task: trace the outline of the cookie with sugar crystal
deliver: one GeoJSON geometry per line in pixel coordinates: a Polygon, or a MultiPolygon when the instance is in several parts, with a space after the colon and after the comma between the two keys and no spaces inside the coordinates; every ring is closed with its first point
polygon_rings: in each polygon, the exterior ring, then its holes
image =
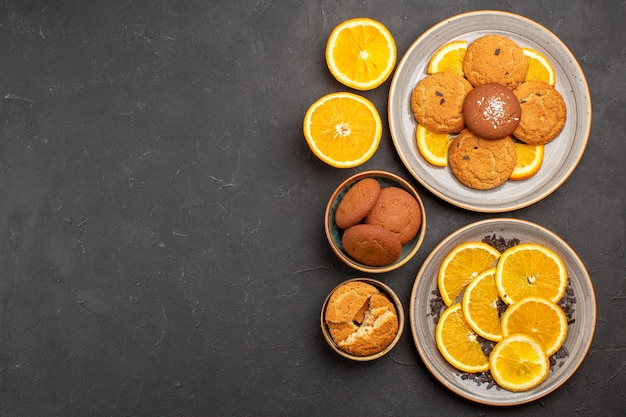
{"type": "Polygon", "coordinates": [[[452,172],[459,181],[470,188],[481,190],[493,189],[507,181],[515,168],[516,160],[515,144],[510,136],[504,138],[493,140],[481,138],[472,133],[469,129],[464,129],[452,142],[449,149],[449,165],[452,172]]]}
{"type": "Polygon", "coordinates": [[[470,82],[459,74],[452,72],[439,72],[428,76],[418,82],[412,93],[410,102],[412,111],[416,120],[428,130],[437,133],[459,133],[465,126],[462,108],[465,97],[472,88],[470,82]]]}
{"type": "Polygon", "coordinates": [[[512,91],[503,85],[495,83],[488,83],[476,87],[470,91],[464,102],[463,111],[467,127],[471,131],[478,136],[487,139],[498,139],[506,136],[510,136],[519,124],[521,115],[521,107],[518,99],[512,91]]]}
{"type": "Polygon", "coordinates": [[[477,39],[469,44],[463,62],[463,70],[465,75],[472,85],[476,86],[489,83],[497,83],[502,84],[511,89],[515,88],[524,81],[528,68],[528,62],[521,48],[513,40],[501,35],[486,35],[477,39]]]}

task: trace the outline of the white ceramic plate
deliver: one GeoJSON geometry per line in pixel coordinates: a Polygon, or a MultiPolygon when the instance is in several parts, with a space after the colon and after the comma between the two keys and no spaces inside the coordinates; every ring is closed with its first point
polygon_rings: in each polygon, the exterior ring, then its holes
{"type": "Polygon", "coordinates": [[[479,403],[505,406],[526,403],[540,398],[557,389],[569,379],[581,364],[590,347],[595,329],[596,315],[596,305],[594,292],[591,280],[583,263],[569,245],[554,233],[539,225],[523,220],[503,218],[482,220],[459,229],[443,240],[427,257],[417,275],[411,295],[409,317],[413,338],[419,353],[426,366],[435,377],[450,390],[463,397],[479,403]],[[437,289],[437,275],[439,267],[445,256],[457,245],[469,241],[480,241],[493,234],[508,240],[516,237],[522,243],[534,243],[543,245],[555,251],[562,259],[566,267],[575,299],[573,318],[574,322],[569,324],[564,349],[569,355],[558,360],[545,381],[530,391],[515,393],[485,383],[480,385],[470,379],[464,379],[462,372],[449,365],[440,353],[436,345],[435,336],[436,322],[431,314],[430,301],[436,296],[431,293],[437,289]]]}
{"type": "Polygon", "coordinates": [[[582,157],[588,140],[591,126],[591,100],[585,77],[577,61],[564,43],[551,32],[534,21],[514,14],[498,11],[478,11],[455,16],[441,22],[425,32],[409,48],[399,63],[390,86],[388,109],[390,129],[394,145],[405,166],[422,185],[438,197],[461,208],[481,212],[504,212],[523,208],[543,199],[557,189],[570,175],[582,157]],[[556,72],[556,88],[563,97],[567,107],[567,118],[564,128],[558,137],[546,145],[543,165],[536,175],[524,181],[508,181],[501,186],[491,190],[474,190],[463,185],[456,179],[449,169],[432,166],[420,154],[417,148],[415,137],[416,122],[410,108],[410,96],[418,81],[427,76],[426,70],[430,59],[439,47],[452,40],[466,40],[470,42],[485,34],[498,34],[509,37],[522,47],[528,47],[539,51],[548,57],[556,72]]]}

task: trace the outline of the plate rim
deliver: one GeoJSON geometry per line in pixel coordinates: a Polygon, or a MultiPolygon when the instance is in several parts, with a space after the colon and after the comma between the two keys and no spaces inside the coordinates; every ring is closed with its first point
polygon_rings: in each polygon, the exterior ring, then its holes
{"type": "Polygon", "coordinates": [[[542,225],[526,220],[508,217],[490,218],[470,223],[457,229],[449,234],[438,243],[427,256],[417,272],[412,288],[409,303],[409,324],[414,344],[422,361],[432,375],[446,388],[459,396],[477,403],[495,406],[513,406],[532,402],[544,397],[557,390],[575,374],[588,354],[592,344],[597,323],[597,304],[594,287],[587,269],[578,255],[569,244],[558,235],[542,225]],[[524,397],[518,400],[512,401],[497,402],[484,399],[453,386],[435,371],[435,366],[428,361],[423,351],[419,341],[418,326],[415,322],[416,298],[419,284],[423,279],[422,275],[427,266],[443,247],[457,236],[469,230],[480,228],[487,225],[495,229],[500,224],[515,223],[523,227],[541,230],[564,247],[580,266],[590,289],[590,298],[592,302],[592,318],[589,339],[584,347],[584,353],[568,374],[550,389],[538,393],[534,396],[524,397]]]}
{"type": "Polygon", "coordinates": [[[457,14],[442,20],[425,31],[410,45],[402,56],[395,70],[390,84],[387,105],[389,130],[395,148],[403,164],[415,179],[430,192],[439,198],[455,206],[471,211],[487,213],[499,213],[521,209],[539,202],[553,193],[569,178],[580,162],[588,144],[591,131],[592,119],[592,105],[589,87],[584,73],[580,64],[569,48],[558,36],[541,24],[527,17],[512,12],[486,9],[488,10],[476,10],[457,14]],[[564,171],[562,176],[555,181],[543,192],[526,200],[511,201],[507,204],[496,207],[492,207],[460,201],[440,190],[421,177],[410,163],[400,148],[397,137],[395,123],[393,119],[394,109],[392,97],[399,87],[398,85],[399,75],[404,69],[409,57],[425,39],[442,27],[450,24],[461,19],[476,18],[477,16],[482,18],[488,16],[503,16],[521,21],[528,25],[533,26],[541,30],[555,42],[568,56],[576,71],[578,82],[584,90],[584,104],[587,110],[586,129],[583,133],[583,140],[581,148],[569,167],[564,171]]]}

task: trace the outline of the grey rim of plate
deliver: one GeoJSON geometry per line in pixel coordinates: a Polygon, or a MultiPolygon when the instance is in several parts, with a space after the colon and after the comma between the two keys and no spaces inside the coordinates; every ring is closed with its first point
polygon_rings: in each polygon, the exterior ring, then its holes
{"type": "Polygon", "coordinates": [[[582,261],[568,244],[555,234],[542,226],[519,219],[501,218],[503,219],[489,219],[470,224],[454,232],[437,245],[425,260],[416,277],[410,300],[409,320],[414,342],[423,361],[431,373],[446,387],[460,396],[479,403],[502,406],[518,405],[536,400],[556,390],[572,376],[584,359],[590,347],[595,329],[596,317],[596,304],[594,291],[590,277],[582,261]],[[533,389],[523,392],[512,392],[493,386],[487,389],[487,382],[480,385],[470,379],[462,379],[463,372],[457,370],[449,364],[440,353],[436,345],[435,334],[436,325],[430,313],[430,300],[435,296],[431,293],[437,289],[437,273],[442,260],[456,245],[470,241],[481,241],[484,237],[495,235],[506,239],[517,238],[522,243],[534,243],[544,245],[557,253],[565,264],[576,301],[573,307],[575,311],[573,316],[574,322],[568,326],[568,332],[564,347],[570,355],[558,360],[545,381],[533,389]]]}
{"type": "Polygon", "coordinates": [[[538,202],[556,190],[571,174],[582,157],[586,147],[591,127],[591,101],[586,79],[577,61],[564,43],[550,31],[532,20],[514,14],[497,11],[478,11],[458,15],[445,20],[423,33],[409,48],[400,61],[391,82],[388,105],[390,132],[397,151],[404,164],[414,177],[426,188],[441,199],[464,209],[482,212],[504,212],[519,209],[538,202]],[[421,156],[417,148],[415,137],[416,122],[410,108],[410,96],[416,84],[427,75],[426,70],[430,59],[439,47],[453,40],[466,40],[470,42],[485,34],[500,34],[508,37],[522,47],[528,47],[543,53],[551,62],[556,72],[556,88],[563,97],[567,107],[567,118],[564,128],[558,137],[546,145],[543,164],[536,176],[520,181],[510,181],[492,190],[474,190],[461,184],[447,167],[443,168],[432,166],[421,156]]]}

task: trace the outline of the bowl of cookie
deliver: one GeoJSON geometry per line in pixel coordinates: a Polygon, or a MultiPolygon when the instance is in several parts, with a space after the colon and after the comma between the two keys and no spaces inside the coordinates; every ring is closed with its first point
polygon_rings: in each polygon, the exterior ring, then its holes
{"type": "Polygon", "coordinates": [[[345,358],[356,361],[370,361],[381,357],[391,351],[401,337],[404,326],[404,313],[402,305],[398,297],[390,287],[379,281],[366,278],[354,278],[341,283],[332,290],[324,301],[320,317],[322,333],[329,346],[337,353],[345,358]]]}
{"type": "Polygon", "coordinates": [[[426,216],[424,206],[418,193],[410,183],[398,175],[384,171],[367,171],[352,176],[343,181],[333,192],[328,202],[325,214],[325,232],[332,250],[345,264],[359,271],[370,273],[382,273],[392,271],[406,264],[418,251],[424,239],[426,227],[426,216]]]}

